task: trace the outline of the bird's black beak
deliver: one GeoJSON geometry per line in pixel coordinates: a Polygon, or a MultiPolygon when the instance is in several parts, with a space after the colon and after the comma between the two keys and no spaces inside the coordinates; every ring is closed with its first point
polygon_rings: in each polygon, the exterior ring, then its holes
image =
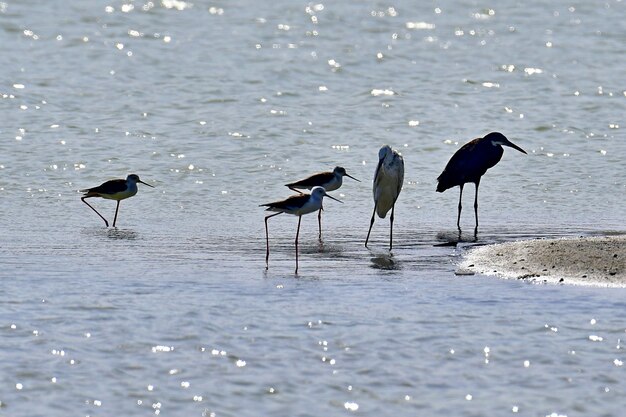
{"type": "Polygon", "coordinates": [[[342,201],[337,199],[333,197],[328,194],[325,194],[325,196],[340,203],[344,203],[342,201]]]}
{"type": "Polygon", "coordinates": [[[350,175],[346,173],[345,176],[346,176],[358,182],[362,182],[361,181],[350,175]]]}
{"type": "Polygon", "coordinates": [[[144,182],[140,180],[138,182],[148,186],[152,188],[153,188],[155,187],[151,185],[144,182]]]}
{"type": "Polygon", "coordinates": [[[513,143],[509,141],[507,142],[509,143],[504,143],[503,145],[510,147],[519,151],[525,154],[527,154],[528,153],[521,148],[513,143]]]}

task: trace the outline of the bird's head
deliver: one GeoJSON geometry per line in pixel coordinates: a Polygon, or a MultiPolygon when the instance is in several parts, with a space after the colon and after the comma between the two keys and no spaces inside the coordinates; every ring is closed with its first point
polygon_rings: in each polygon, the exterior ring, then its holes
{"type": "Polygon", "coordinates": [[[496,132],[491,132],[484,138],[490,141],[493,146],[497,145],[510,147],[519,151],[525,154],[528,154],[523,149],[508,140],[502,133],[496,132]]]}
{"type": "Polygon", "coordinates": [[[343,203],[343,202],[333,197],[326,193],[326,191],[323,187],[319,186],[315,186],[311,191],[311,196],[316,199],[321,199],[325,196],[338,202],[343,203]]]}
{"type": "Polygon", "coordinates": [[[140,180],[139,176],[135,174],[131,174],[127,176],[127,181],[135,183],[141,183],[148,186],[152,188],[154,188],[155,187],[151,185],[144,182],[140,180]]]}
{"type": "Polygon", "coordinates": [[[346,175],[346,171],[345,168],[338,166],[336,166],[333,171],[334,174],[342,176],[346,175]]]}
{"type": "Polygon", "coordinates": [[[338,166],[334,168],[333,172],[334,174],[339,176],[340,177],[346,176],[358,182],[360,182],[361,181],[357,179],[348,174],[347,173],[345,169],[345,168],[338,166]]]}
{"type": "Polygon", "coordinates": [[[388,145],[384,145],[380,148],[379,153],[379,160],[384,160],[388,155],[392,155],[394,153],[393,152],[392,148],[388,145]]]}

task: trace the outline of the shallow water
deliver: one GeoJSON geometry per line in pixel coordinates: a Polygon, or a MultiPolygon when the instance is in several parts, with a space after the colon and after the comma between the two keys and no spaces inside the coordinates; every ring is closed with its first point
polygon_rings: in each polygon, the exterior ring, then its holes
{"type": "MultiPolygon", "coordinates": [[[[434,415],[617,416],[623,413],[626,324],[623,318],[626,290],[538,285],[479,276],[455,276],[456,263],[470,246],[526,238],[605,234],[625,230],[626,146],[622,133],[626,111],[623,1],[573,3],[509,2],[488,6],[475,2],[324,4],[277,1],[263,5],[247,1],[213,4],[176,1],[87,3],[0,1],[0,109],[4,115],[0,132],[0,416],[133,415],[434,415]],[[480,190],[481,229],[473,242],[473,186],[465,188],[461,244],[455,227],[458,190],[434,193],[435,179],[453,152],[468,139],[499,129],[529,154],[507,149],[501,162],[484,176],[480,190]],[[296,217],[270,218],[270,269],[265,271],[264,211],[257,205],[290,195],[282,184],[340,164],[362,183],[347,180],[334,194],[345,203],[325,202],[322,244],[318,241],[315,215],[303,217],[300,239],[300,272],[293,276],[296,217]],[[406,162],[405,184],[396,208],[393,256],[388,253],[388,220],[376,220],[369,250],[362,247],[372,211],[371,182],[379,147],[385,142],[402,151],[406,162]],[[121,203],[117,229],[106,229],[75,191],[132,172],[157,188],[140,187],[138,195],[121,203]]],[[[92,204],[111,220],[114,202],[92,199],[92,204]]]]}

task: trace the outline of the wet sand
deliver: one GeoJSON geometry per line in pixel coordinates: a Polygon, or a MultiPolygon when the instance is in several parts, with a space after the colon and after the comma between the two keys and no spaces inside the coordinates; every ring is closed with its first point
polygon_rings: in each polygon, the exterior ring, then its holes
{"type": "Polygon", "coordinates": [[[474,273],[500,276],[506,278],[525,279],[535,282],[558,283],[581,285],[612,286],[626,287],[626,235],[613,236],[527,240],[478,247],[469,251],[459,266],[458,275],[470,275],[474,273]]]}

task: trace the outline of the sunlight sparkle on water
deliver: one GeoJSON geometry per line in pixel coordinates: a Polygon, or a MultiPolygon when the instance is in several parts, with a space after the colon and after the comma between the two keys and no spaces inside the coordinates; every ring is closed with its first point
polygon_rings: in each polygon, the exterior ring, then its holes
{"type": "Polygon", "coordinates": [[[334,71],[335,70],[341,68],[341,64],[340,64],[336,61],[334,59],[330,59],[329,61],[328,59],[328,65],[332,67],[334,71]]]}
{"type": "Polygon", "coordinates": [[[408,29],[423,30],[428,30],[435,29],[435,24],[433,24],[425,22],[407,22],[406,24],[406,28],[408,29]]]}
{"type": "Polygon", "coordinates": [[[350,411],[357,411],[359,407],[359,405],[355,402],[345,402],[344,404],[344,408],[350,411]]]}
{"type": "Polygon", "coordinates": [[[392,96],[396,94],[395,92],[389,89],[373,89],[370,94],[373,96],[382,96],[380,95],[387,96],[392,96]]]}
{"type": "Polygon", "coordinates": [[[524,68],[524,72],[528,75],[539,74],[543,73],[543,70],[539,68],[524,68]]]}
{"type": "Polygon", "coordinates": [[[156,345],[158,346],[153,346],[151,349],[153,353],[162,352],[170,352],[174,350],[174,347],[170,347],[161,345],[156,345]]]}
{"type": "Polygon", "coordinates": [[[193,5],[194,4],[179,0],[161,0],[161,2],[162,6],[168,9],[175,9],[179,11],[185,10],[185,9],[193,7],[193,5]]]}

